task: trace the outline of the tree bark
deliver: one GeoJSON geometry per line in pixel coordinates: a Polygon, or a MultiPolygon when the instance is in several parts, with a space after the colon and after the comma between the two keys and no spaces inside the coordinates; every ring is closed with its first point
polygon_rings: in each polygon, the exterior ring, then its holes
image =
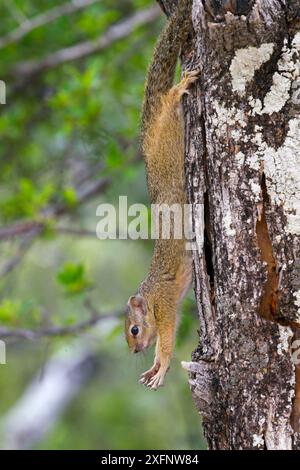
{"type": "Polygon", "coordinates": [[[298,391],[295,399],[296,381],[300,389],[299,370],[295,365],[294,341],[300,326],[300,122],[300,0],[217,1],[193,0],[193,40],[183,48],[183,68],[201,69],[200,81],[185,101],[186,121],[186,170],[189,199],[194,206],[193,224],[199,249],[194,255],[194,284],[200,322],[200,341],[190,363],[182,363],[190,373],[190,385],[196,406],[202,416],[205,434],[210,449],[300,449],[299,418],[296,406],[300,399],[298,391]]]}

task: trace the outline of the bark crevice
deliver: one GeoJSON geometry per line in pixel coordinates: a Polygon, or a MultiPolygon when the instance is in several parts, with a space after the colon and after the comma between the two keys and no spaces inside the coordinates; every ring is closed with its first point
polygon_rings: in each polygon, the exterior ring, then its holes
{"type": "Polygon", "coordinates": [[[266,266],[266,282],[264,283],[262,297],[259,309],[260,316],[271,321],[276,321],[276,316],[278,308],[279,294],[279,268],[276,261],[271,240],[266,216],[267,206],[269,203],[269,197],[267,191],[265,174],[262,172],[261,180],[262,202],[259,207],[258,216],[256,224],[256,237],[261,256],[262,261],[266,266]]]}
{"type": "Polygon", "coordinates": [[[215,291],[214,282],[215,275],[214,272],[213,252],[212,241],[212,231],[210,221],[209,208],[208,195],[206,191],[204,194],[204,252],[206,267],[206,271],[208,276],[210,288],[211,296],[211,300],[213,304],[214,298],[214,289],[215,291]]]}

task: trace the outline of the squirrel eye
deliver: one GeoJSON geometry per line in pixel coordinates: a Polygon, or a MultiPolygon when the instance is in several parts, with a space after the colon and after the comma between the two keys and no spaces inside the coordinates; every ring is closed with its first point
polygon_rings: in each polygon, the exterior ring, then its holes
{"type": "Polygon", "coordinates": [[[137,326],[133,326],[131,329],[131,331],[132,335],[136,336],[139,332],[139,328],[137,326]]]}

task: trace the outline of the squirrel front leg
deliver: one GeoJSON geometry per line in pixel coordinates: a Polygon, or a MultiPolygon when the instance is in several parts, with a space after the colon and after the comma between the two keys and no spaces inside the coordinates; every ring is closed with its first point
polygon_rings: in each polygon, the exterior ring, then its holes
{"type": "Polygon", "coordinates": [[[157,338],[155,350],[155,356],[153,366],[148,370],[141,375],[139,382],[144,385],[147,386],[149,382],[158,371],[160,367],[161,362],[160,361],[160,344],[159,335],[157,338]]]}
{"type": "Polygon", "coordinates": [[[170,313],[169,311],[166,316],[166,312],[160,311],[159,307],[157,314],[158,340],[158,347],[159,367],[156,373],[144,384],[153,390],[155,390],[163,385],[165,376],[170,366],[170,364],[173,354],[175,340],[176,324],[176,312],[175,310],[170,313]]]}

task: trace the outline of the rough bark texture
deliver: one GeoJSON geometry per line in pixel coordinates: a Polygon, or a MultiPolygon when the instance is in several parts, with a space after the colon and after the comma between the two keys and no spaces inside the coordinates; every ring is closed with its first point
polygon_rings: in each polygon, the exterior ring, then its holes
{"type": "MultiPolygon", "coordinates": [[[[300,436],[290,425],[295,396],[295,366],[292,359],[292,343],[300,324],[300,253],[299,249],[300,215],[300,0],[213,1],[193,0],[194,40],[183,48],[183,67],[201,68],[201,78],[198,85],[186,100],[186,173],[190,202],[201,205],[194,211],[193,220],[199,251],[194,253],[194,282],[200,322],[200,342],[191,362],[182,365],[190,371],[190,385],[196,406],[202,416],[205,433],[210,449],[300,449],[300,436]]],[[[298,424],[298,416],[293,413],[294,427],[298,424]]]]}

